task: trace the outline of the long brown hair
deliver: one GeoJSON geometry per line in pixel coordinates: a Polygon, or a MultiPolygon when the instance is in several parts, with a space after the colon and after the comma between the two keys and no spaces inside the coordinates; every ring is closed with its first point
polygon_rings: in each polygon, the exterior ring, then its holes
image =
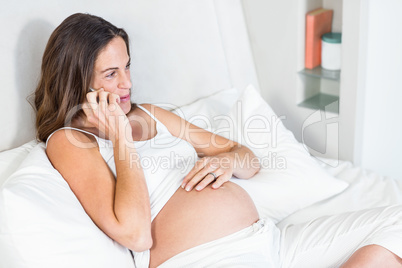
{"type": "MultiPolygon", "coordinates": [[[[66,116],[84,102],[89,89],[93,74],[94,65],[99,52],[114,38],[118,36],[122,37],[126,44],[128,55],[130,55],[128,35],[124,30],[113,25],[102,18],[87,14],[78,13],[70,16],[63,21],[54,31],[50,37],[43,55],[41,70],[41,76],[35,92],[34,102],[36,111],[36,119],[37,139],[45,142],[49,135],[59,128],[63,127],[66,121],[66,116]]],[[[81,111],[74,115],[78,116],[83,113],[81,111]]]]}

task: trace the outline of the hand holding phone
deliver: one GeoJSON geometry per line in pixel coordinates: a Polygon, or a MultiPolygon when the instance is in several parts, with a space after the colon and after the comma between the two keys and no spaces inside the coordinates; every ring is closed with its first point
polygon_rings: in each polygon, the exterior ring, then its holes
{"type": "Polygon", "coordinates": [[[120,99],[119,95],[110,92],[106,92],[103,88],[96,90],[90,87],[90,92],[88,92],[86,96],[87,100],[84,104],[83,109],[87,117],[88,122],[95,126],[99,131],[106,135],[109,139],[113,141],[119,139],[128,135],[131,136],[131,127],[128,118],[120,107],[120,99]]]}

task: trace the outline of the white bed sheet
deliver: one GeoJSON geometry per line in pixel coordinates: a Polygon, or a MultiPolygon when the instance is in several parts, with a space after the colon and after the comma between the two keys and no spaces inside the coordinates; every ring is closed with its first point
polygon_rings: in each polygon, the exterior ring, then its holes
{"type": "Polygon", "coordinates": [[[305,222],[318,217],[346,212],[359,210],[396,204],[402,204],[402,181],[389,178],[378,174],[372,171],[355,166],[351,162],[345,161],[340,161],[332,159],[325,159],[325,161],[317,160],[321,166],[337,178],[350,184],[342,193],[298,211],[289,216],[276,225],[280,228],[288,224],[295,224],[305,222]]]}

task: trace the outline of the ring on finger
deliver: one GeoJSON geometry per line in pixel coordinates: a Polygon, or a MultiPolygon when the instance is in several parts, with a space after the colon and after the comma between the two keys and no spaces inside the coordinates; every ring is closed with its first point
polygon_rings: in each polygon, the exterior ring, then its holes
{"type": "Polygon", "coordinates": [[[214,173],[212,172],[211,172],[206,175],[211,175],[215,178],[213,179],[216,180],[218,176],[214,173]]]}

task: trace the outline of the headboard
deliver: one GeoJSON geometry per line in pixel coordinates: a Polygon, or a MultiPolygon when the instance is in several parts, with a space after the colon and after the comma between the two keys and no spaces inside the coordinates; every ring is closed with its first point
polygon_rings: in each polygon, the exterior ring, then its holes
{"type": "Polygon", "coordinates": [[[0,107],[1,135],[0,151],[16,147],[35,138],[34,113],[26,98],[34,91],[40,71],[41,58],[47,41],[52,31],[68,16],[77,12],[89,13],[103,17],[119,27],[123,27],[129,34],[131,42],[133,97],[134,102],[167,103],[180,106],[223,89],[234,87],[241,89],[250,83],[259,88],[240,0],[133,0],[129,1],[119,0],[112,1],[96,0],[87,1],[75,0],[66,1],[62,0],[23,0],[3,2],[0,12],[0,22],[3,27],[0,55],[1,60],[0,71],[1,90],[2,94],[0,107]]]}

